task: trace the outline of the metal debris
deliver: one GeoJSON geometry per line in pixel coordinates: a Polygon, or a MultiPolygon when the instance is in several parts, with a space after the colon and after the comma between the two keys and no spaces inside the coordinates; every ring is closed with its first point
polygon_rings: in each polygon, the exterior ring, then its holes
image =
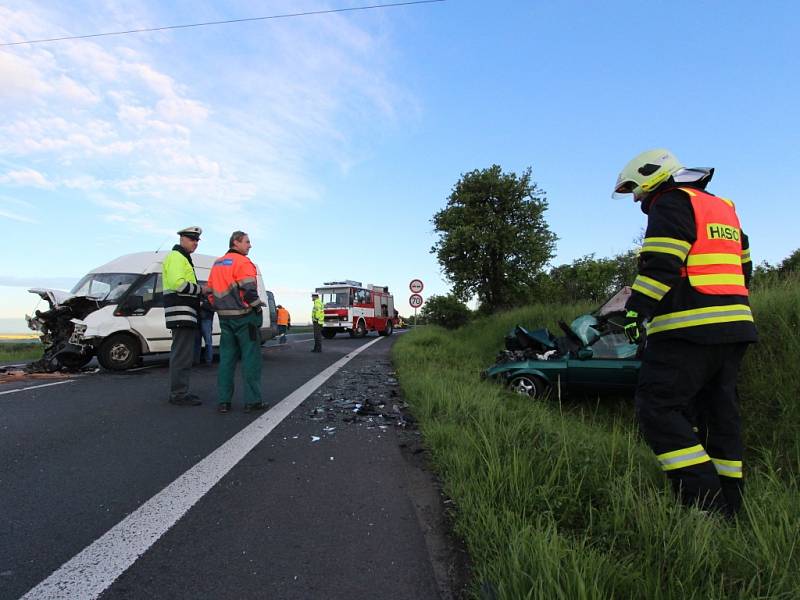
{"type": "MultiPolygon", "coordinates": [[[[315,406],[306,413],[308,419],[316,421],[339,422],[374,428],[384,429],[389,425],[405,428],[413,425],[417,421],[409,413],[407,405],[399,391],[399,383],[389,361],[379,361],[354,369],[344,369],[329,383],[312,397],[315,406]]],[[[327,427],[322,430],[328,432],[333,427],[327,427]]]]}

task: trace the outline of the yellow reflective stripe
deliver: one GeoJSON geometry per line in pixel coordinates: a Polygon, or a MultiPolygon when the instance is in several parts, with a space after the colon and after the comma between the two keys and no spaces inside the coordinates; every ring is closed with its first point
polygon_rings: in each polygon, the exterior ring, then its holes
{"type": "Polygon", "coordinates": [[[689,279],[691,286],[729,285],[744,286],[744,276],[735,274],[716,274],[694,275],[689,274],[689,279]]]}
{"type": "Polygon", "coordinates": [[[734,305],[707,307],[665,314],[654,317],[647,327],[647,331],[649,335],[660,332],[682,328],[719,323],[742,321],[753,321],[752,313],[749,306],[741,304],[734,305]]]}
{"type": "Polygon", "coordinates": [[[742,478],[742,473],[743,465],[741,460],[732,460],[718,459],[712,457],[711,459],[719,475],[734,478],[742,478]]]}
{"type": "Polygon", "coordinates": [[[691,244],[683,240],[665,237],[652,237],[644,239],[640,252],[657,252],[675,255],[683,261],[691,248],[691,244]]]}
{"type": "Polygon", "coordinates": [[[748,249],[742,251],[741,256],[741,261],[743,264],[751,261],[750,251],[749,247],[748,249]]]}
{"type": "Polygon", "coordinates": [[[688,256],[686,263],[689,266],[696,266],[718,264],[739,265],[742,261],[742,255],[726,253],[709,253],[707,254],[698,254],[688,256]]]}
{"type": "Polygon", "coordinates": [[[670,289],[670,287],[661,283],[656,280],[642,275],[638,275],[635,280],[632,286],[632,290],[637,291],[656,300],[660,301],[663,297],[670,289]]]}
{"type": "Polygon", "coordinates": [[[697,195],[696,194],[692,189],[688,188],[678,188],[683,191],[689,195],[693,197],[697,195]]]}
{"type": "Polygon", "coordinates": [[[662,470],[667,471],[707,462],[711,459],[700,444],[690,447],[658,455],[657,458],[661,464],[662,470]]]}
{"type": "Polygon", "coordinates": [[[726,198],[721,197],[717,197],[731,207],[733,208],[735,207],[734,203],[730,200],[726,198]]]}

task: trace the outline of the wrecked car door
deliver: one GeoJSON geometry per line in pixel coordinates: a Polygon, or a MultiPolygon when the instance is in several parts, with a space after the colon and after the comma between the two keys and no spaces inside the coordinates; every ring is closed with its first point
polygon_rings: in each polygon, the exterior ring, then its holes
{"type": "Polygon", "coordinates": [[[597,389],[612,389],[629,388],[636,385],[640,365],[640,361],[636,359],[638,348],[635,344],[629,344],[623,333],[610,333],[600,337],[590,346],[581,350],[576,356],[571,356],[568,360],[569,381],[572,385],[597,389]]]}

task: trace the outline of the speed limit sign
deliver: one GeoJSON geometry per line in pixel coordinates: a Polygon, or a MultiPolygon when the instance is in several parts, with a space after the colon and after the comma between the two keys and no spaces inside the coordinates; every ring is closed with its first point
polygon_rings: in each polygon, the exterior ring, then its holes
{"type": "Polygon", "coordinates": [[[410,296],[409,301],[410,306],[415,309],[419,308],[423,303],[423,297],[420,295],[415,293],[410,296]]]}
{"type": "Polygon", "coordinates": [[[409,287],[410,291],[414,294],[419,294],[423,290],[424,286],[423,282],[419,279],[414,279],[410,282],[409,287]]]}

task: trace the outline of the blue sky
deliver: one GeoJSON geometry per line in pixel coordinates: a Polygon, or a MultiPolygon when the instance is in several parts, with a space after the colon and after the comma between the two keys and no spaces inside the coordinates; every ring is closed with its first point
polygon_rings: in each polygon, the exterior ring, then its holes
{"type": "MultiPolygon", "coordinates": [[[[462,173],[494,164],[518,173],[528,166],[551,204],[545,218],[559,238],[554,265],[591,253],[604,257],[630,248],[646,221],[634,203],[609,198],[618,171],[634,154],[652,147],[669,147],[686,165],[718,168],[710,190],[735,200],[756,261],[778,262],[800,245],[796,233],[800,122],[798,10],[792,2],[562,2],[450,0],[435,4],[25,46],[0,48],[0,319],[18,319],[36,303],[24,289],[35,284],[68,289],[85,271],[124,253],[171,246],[178,228],[195,223],[206,229],[199,252],[223,254],[232,229],[248,230],[267,285],[301,322],[308,311],[308,291],[326,279],[347,278],[391,286],[402,313],[409,314],[407,284],[414,276],[425,280],[425,295],[449,290],[429,249],[435,241],[430,221],[462,173]]],[[[0,41],[8,41],[373,4],[348,0],[274,0],[267,2],[0,2],[0,41]]]]}

